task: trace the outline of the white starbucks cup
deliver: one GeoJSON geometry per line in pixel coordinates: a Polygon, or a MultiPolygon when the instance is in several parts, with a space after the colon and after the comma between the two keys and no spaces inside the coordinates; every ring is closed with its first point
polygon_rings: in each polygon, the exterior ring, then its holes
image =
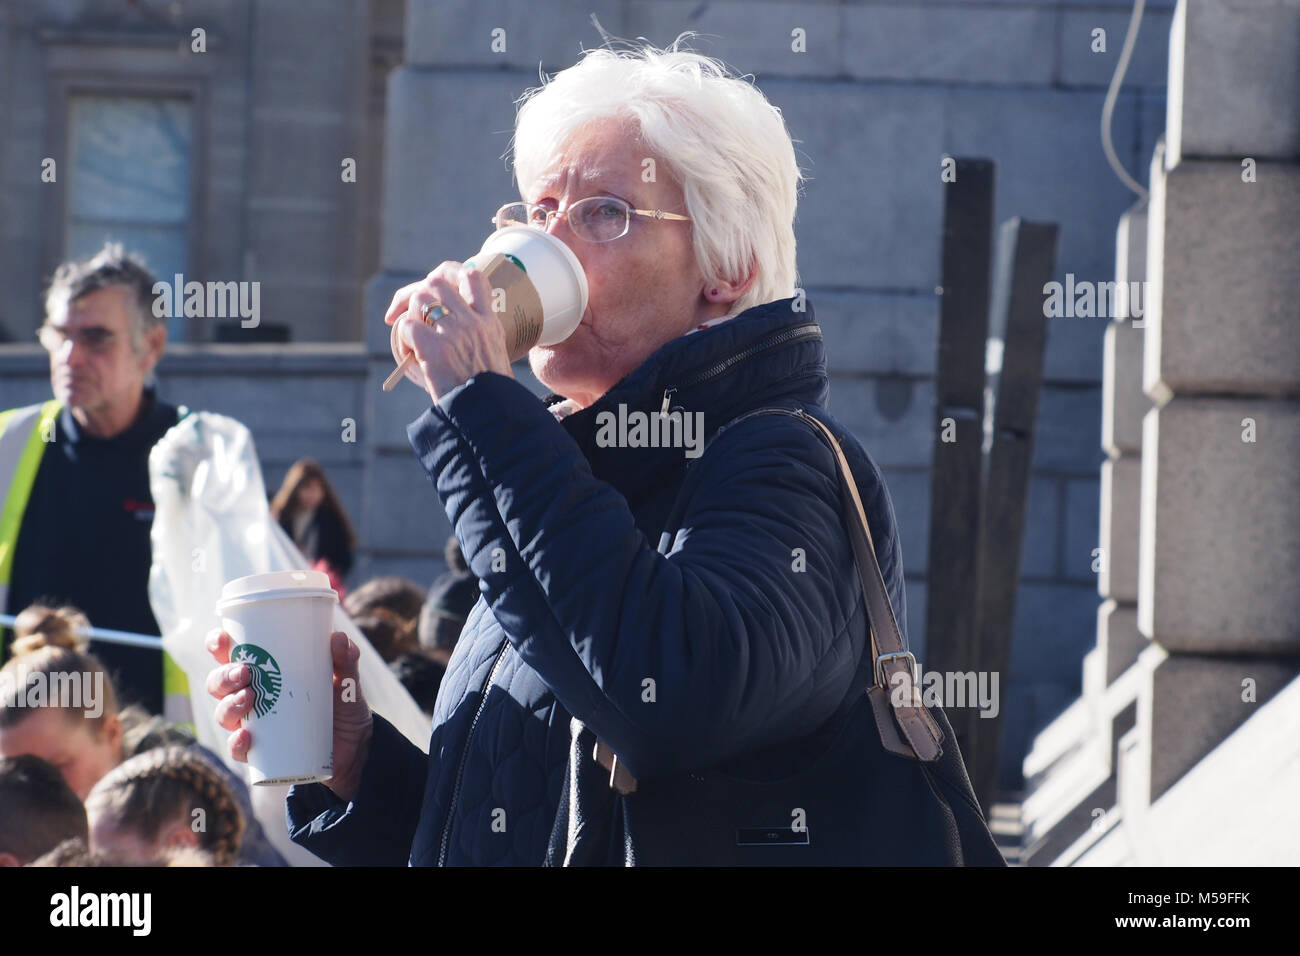
{"type": "MultiPolygon", "coordinates": [[[[503,227],[487,237],[481,249],[463,264],[482,268],[493,291],[493,306],[505,330],[508,356],[512,362],[521,359],[532,347],[557,345],[573,333],[580,323],[588,302],[588,287],[586,275],[577,257],[565,243],[540,229],[520,225],[503,227]]],[[[424,376],[417,363],[412,361],[405,368],[406,378],[425,389],[424,376]]],[[[395,361],[402,363],[399,329],[395,321],[390,332],[390,345],[395,361]]]]}
{"type": "Polygon", "coordinates": [[[224,630],[232,637],[231,663],[245,663],[250,669],[254,703],[241,724],[250,730],[252,740],[247,756],[252,784],[269,786],[329,780],[333,771],[333,669],[329,642],[337,596],[324,572],[306,570],[261,573],[226,582],[216,609],[224,630]]]}

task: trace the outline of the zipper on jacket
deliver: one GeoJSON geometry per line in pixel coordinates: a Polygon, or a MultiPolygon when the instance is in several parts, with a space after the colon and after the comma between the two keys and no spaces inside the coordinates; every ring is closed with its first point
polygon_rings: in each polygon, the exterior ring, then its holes
{"type": "Polygon", "coordinates": [[[489,672],[481,693],[481,698],[469,728],[462,752],[442,834],[437,866],[445,866],[450,833],[461,787],[464,770],[476,725],[483,711],[497,671],[509,647],[508,639],[504,641],[489,672]]]}
{"type": "Polygon", "coordinates": [[[804,339],[821,337],[820,326],[812,322],[781,331],[749,347],[722,360],[694,375],[674,388],[667,389],[664,396],[665,408],[672,394],[680,389],[698,385],[720,376],[735,365],[760,353],[790,342],[804,339]]]}

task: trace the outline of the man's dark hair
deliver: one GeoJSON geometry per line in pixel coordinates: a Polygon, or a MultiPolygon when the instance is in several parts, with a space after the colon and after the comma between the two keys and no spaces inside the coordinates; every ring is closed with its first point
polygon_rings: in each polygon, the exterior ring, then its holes
{"type": "Polygon", "coordinates": [[[88,840],[88,821],[82,803],[54,766],[34,755],[22,755],[0,760],[0,852],[10,853],[24,865],[50,851],[69,838],[88,840]]]}
{"type": "Polygon", "coordinates": [[[127,289],[129,306],[135,317],[132,334],[132,345],[138,352],[142,347],[144,334],[151,328],[166,325],[167,318],[155,316],[153,309],[155,278],[138,255],[125,252],[121,243],[106,243],[102,250],[87,260],[70,260],[58,265],[45,296],[46,317],[85,296],[104,288],[119,286],[127,289]]]}

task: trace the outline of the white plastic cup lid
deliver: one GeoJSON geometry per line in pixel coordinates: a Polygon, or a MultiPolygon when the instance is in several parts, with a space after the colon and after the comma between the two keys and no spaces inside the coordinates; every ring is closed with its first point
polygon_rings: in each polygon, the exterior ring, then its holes
{"type": "Polygon", "coordinates": [[[337,594],[330,585],[328,574],[319,571],[309,570],[294,570],[254,574],[228,581],[222,588],[220,603],[237,600],[268,596],[277,591],[297,591],[303,597],[331,597],[337,600],[337,594]]]}

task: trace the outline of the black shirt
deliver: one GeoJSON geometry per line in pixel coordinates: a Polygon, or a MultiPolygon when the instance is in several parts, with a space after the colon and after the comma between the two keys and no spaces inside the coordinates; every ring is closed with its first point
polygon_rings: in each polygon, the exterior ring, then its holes
{"type": "MultiPolygon", "coordinates": [[[[38,600],[52,605],[72,604],[85,613],[93,626],[153,635],[159,634],[147,594],[151,558],[150,533],[154,511],[146,462],[153,444],[179,419],[177,407],[159,401],[152,389],[145,389],[143,406],[134,424],[112,439],[98,439],[83,433],[66,407],[57,418],[55,440],[44,452],[22,520],[13,561],[7,611],[14,615],[38,600]]],[[[92,641],[91,650],[113,675],[121,704],[138,703],[156,714],[162,710],[161,656],[157,650],[92,641]]],[[[13,634],[6,629],[5,657],[13,634]]]]}
{"type": "Polygon", "coordinates": [[[286,509],[279,522],[281,526],[311,563],[323,558],[327,561],[340,580],[346,579],[354,564],[354,552],[347,533],[339,517],[323,502],[316,510],[299,535],[295,535],[292,517],[286,509]]]}

